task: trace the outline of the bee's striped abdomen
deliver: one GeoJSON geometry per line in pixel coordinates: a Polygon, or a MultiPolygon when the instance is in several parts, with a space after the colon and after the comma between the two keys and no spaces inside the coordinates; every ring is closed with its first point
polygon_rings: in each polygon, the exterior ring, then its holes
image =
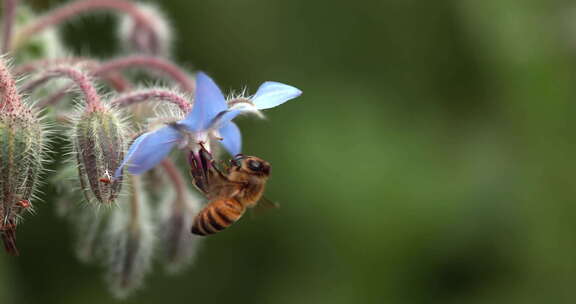
{"type": "Polygon", "coordinates": [[[226,228],[234,223],[241,217],[245,210],[245,208],[235,199],[220,199],[210,203],[196,215],[191,231],[194,234],[203,236],[216,233],[226,228]]]}

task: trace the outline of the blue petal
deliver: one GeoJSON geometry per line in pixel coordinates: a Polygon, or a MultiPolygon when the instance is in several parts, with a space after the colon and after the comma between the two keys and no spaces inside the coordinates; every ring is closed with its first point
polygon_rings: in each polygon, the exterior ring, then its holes
{"type": "Polygon", "coordinates": [[[233,156],[239,154],[241,151],[242,140],[240,131],[237,125],[233,122],[229,122],[219,129],[220,136],[224,139],[220,142],[228,152],[233,156]]]}
{"type": "Polygon", "coordinates": [[[122,175],[122,168],[128,164],[128,171],[132,174],[138,175],[154,167],[168,155],[172,149],[175,143],[181,140],[182,136],[177,130],[170,126],[166,126],[156,131],[145,133],[138,137],[132,144],[124,160],[115,173],[115,177],[122,175]]]}
{"type": "Polygon", "coordinates": [[[232,121],[234,118],[243,112],[242,110],[227,110],[229,111],[224,111],[220,113],[219,114],[214,120],[211,125],[210,128],[214,129],[218,129],[232,121]]]}
{"type": "Polygon", "coordinates": [[[220,89],[209,76],[202,72],[196,74],[196,91],[194,104],[192,109],[185,119],[178,123],[190,131],[194,132],[207,129],[215,117],[221,112],[227,110],[227,103],[220,89]]]}
{"type": "Polygon", "coordinates": [[[252,99],[253,103],[257,109],[261,110],[275,107],[287,101],[297,97],[301,95],[302,91],[294,87],[284,84],[277,82],[267,81],[261,85],[252,99]]]}

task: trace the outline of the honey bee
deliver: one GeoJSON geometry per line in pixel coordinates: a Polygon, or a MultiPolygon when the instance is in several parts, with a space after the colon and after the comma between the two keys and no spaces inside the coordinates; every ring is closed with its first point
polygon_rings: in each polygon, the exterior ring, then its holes
{"type": "Polygon", "coordinates": [[[224,174],[216,168],[209,152],[203,149],[195,156],[191,154],[190,161],[192,167],[191,171],[194,183],[199,190],[204,193],[209,200],[208,204],[195,216],[191,230],[193,234],[204,236],[216,233],[228,227],[238,220],[248,208],[254,207],[262,197],[266,183],[271,171],[271,167],[269,163],[257,157],[251,156],[237,155],[230,163],[224,174]]]}

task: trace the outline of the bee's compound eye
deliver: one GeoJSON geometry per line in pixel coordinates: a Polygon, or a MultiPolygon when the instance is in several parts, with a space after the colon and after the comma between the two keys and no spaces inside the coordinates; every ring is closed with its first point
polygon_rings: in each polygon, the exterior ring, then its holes
{"type": "Polygon", "coordinates": [[[262,166],[261,162],[253,160],[251,160],[248,162],[248,166],[251,170],[256,171],[260,171],[262,167],[262,166]]]}

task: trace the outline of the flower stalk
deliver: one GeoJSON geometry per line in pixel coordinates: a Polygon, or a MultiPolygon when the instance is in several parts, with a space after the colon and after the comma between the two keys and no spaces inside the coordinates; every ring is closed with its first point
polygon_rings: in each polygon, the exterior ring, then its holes
{"type": "Polygon", "coordinates": [[[155,31],[155,24],[150,20],[149,16],[142,11],[137,4],[131,1],[121,0],[84,0],[69,3],[61,7],[55,9],[40,17],[34,22],[26,26],[17,33],[15,41],[11,50],[17,49],[26,43],[30,38],[46,29],[60,24],[70,19],[85,13],[92,13],[96,11],[109,11],[120,12],[130,16],[131,19],[152,38],[158,35],[155,31]]]}
{"type": "Polygon", "coordinates": [[[189,111],[191,107],[189,100],[180,93],[165,89],[142,89],[123,94],[118,97],[114,99],[110,102],[111,104],[121,108],[129,106],[146,101],[157,101],[168,102],[173,104],[177,106],[185,113],[189,111]]]}
{"type": "Polygon", "coordinates": [[[165,59],[153,56],[143,55],[133,55],[131,56],[121,57],[101,64],[101,66],[94,69],[93,74],[99,76],[106,75],[112,71],[118,71],[130,68],[139,68],[153,72],[156,72],[169,78],[179,85],[179,86],[184,92],[193,93],[194,89],[194,82],[191,76],[189,75],[183,70],[171,62],[165,59]]]}
{"type": "Polygon", "coordinates": [[[44,83],[54,78],[65,77],[73,81],[80,90],[83,95],[88,111],[92,111],[102,107],[101,99],[95,87],[90,79],[89,75],[77,67],[64,65],[49,68],[41,72],[36,78],[29,81],[22,87],[22,91],[27,92],[32,91],[44,83]]]}
{"type": "Polygon", "coordinates": [[[15,111],[20,110],[22,106],[21,101],[20,95],[18,93],[15,82],[4,60],[5,59],[0,59],[0,96],[2,96],[2,100],[0,102],[0,112],[6,113],[15,111]]]}
{"type": "MultiPolygon", "coordinates": [[[[111,60],[100,64],[95,61],[82,58],[68,58],[65,60],[41,60],[24,65],[17,69],[17,74],[20,75],[32,72],[39,69],[49,69],[55,66],[62,65],[80,65],[88,70],[88,74],[95,77],[100,77],[107,81],[116,91],[121,92],[130,88],[130,83],[119,74],[122,70],[134,68],[138,68],[162,75],[164,75],[176,83],[183,92],[193,93],[194,89],[194,82],[191,76],[174,64],[167,60],[153,56],[143,55],[132,55],[111,60]]],[[[71,87],[67,87],[40,102],[38,106],[43,107],[54,104],[66,95],[71,87]]],[[[34,82],[42,82],[46,80],[36,79],[25,86],[24,89],[28,91],[39,84],[34,82]]]]}

